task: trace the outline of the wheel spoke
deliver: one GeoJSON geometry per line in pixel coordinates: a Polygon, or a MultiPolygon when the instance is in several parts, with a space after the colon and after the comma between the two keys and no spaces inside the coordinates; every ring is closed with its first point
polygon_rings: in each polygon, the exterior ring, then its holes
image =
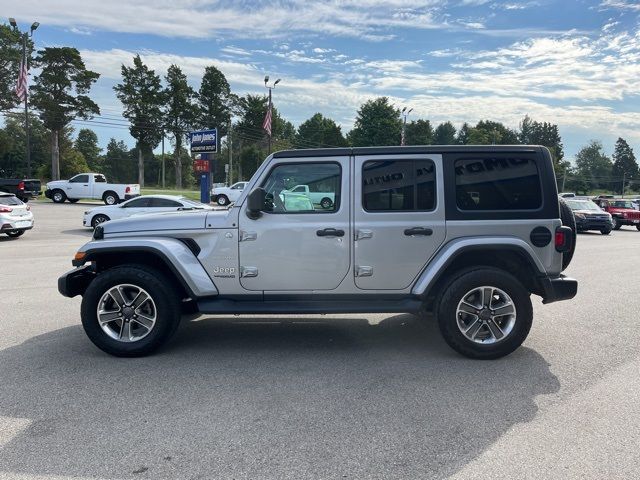
{"type": "Polygon", "coordinates": [[[479,318],[476,318],[472,323],[464,332],[465,335],[472,340],[474,340],[477,334],[481,328],[482,327],[482,323],[479,318]]]}
{"type": "Polygon", "coordinates": [[[504,333],[503,331],[494,319],[491,319],[487,321],[487,325],[493,337],[497,340],[499,340],[504,337],[504,333]]]}
{"type": "Polygon", "coordinates": [[[145,292],[141,290],[131,303],[131,307],[135,309],[137,309],[146,302],[149,298],[149,297],[145,292]]]}
{"type": "Polygon", "coordinates": [[[123,320],[122,319],[122,323],[120,328],[119,337],[122,340],[126,341],[130,341],[131,339],[131,331],[130,322],[123,320]]]}
{"type": "Polygon", "coordinates": [[[493,311],[493,317],[509,315],[514,313],[515,309],[512,303],[510,302],[509,302],[497,308],[493,311]]]}
{"type": "Polygon", "coordinates": [[[107,324],[111,322],[120,318],[120,312],[119,310],[115,311],[111,311],[99,310],[98,315],[98,319],[101,325],[107,324]]]}
{"type": "Polygon", "coordinates": [[[152,330],[151,329],[156,321],[154,319],[142,314],[138,313],[136,318],[132,319],[132,320],[148,330],[152,330]]]}
{"type": "Polygon", "coordinates": [[[120,308],[122,308],[126,303],[119,286],[112,288],[108,293],[120,308]]]}
{"type": "Polygon", "coordinates": [[[463,301],[462,301],[459,306],[459,312],[463,312],[463,313],[472,315],[477,316],[478,308],[475,306],[467,302],[463,301]]]}
{"type": "Polygon", "coordinates": [[[482,288],[482,305],[485,307],[490,308],[494,291],[494,289],[489,287],[486,287],[482,288]]]}

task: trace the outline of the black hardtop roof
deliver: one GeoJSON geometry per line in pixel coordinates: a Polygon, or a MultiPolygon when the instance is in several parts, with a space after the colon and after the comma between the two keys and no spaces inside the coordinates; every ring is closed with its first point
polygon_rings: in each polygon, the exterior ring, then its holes
{"type": "Polygon", "coordinates": [[[355,155],[380,155],[403,154],[411,154],[466,153],[512,153],[533,152],[540,151],[543,147],[536,145],[428,145],[426,146],[392,146],[370,147],[325,148],[311,149],[288,150],[278,151],[273,154],[273,158],[310,157],[336,156],[355,155]]]}

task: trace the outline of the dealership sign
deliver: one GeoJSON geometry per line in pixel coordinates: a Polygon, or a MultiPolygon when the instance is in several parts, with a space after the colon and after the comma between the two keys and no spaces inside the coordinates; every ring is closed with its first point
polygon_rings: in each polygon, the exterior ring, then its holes
{"type": "Polygon", "coordinates": [[[210,130],[206,130],[190,132],[190,141],[192,154],[201,153],[217,153],[217,129],[212,129],[210,130]]]}

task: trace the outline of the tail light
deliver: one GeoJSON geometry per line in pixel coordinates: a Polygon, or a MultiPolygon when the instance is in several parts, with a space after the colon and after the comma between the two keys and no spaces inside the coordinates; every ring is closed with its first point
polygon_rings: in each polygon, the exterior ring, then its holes
{"type": "Polygon", "coordinates": [[[130,193],[130,188],[128,185],[125,189],[125,193],[130,193]]]}
{"type": "Polygon", "coordinates": [[[20,181],[22,182],[19,182],[18,186],[18,190],[23,190],[23,192],[25,188],[25,184],[24,181],[20,181]]]}
{"type": "Polygon", "coordinates": [[[573,230],[569,227],[563,226],[557,228],[555,232],[555,249],[559,252],[566,252],[571,250],[573,242],[573,230]]]}
{"type": "Polygon", "coordinates": [[[12,207],[6,206],[0,206],[0,213],[5,213],[12,212],[12,207]]]}

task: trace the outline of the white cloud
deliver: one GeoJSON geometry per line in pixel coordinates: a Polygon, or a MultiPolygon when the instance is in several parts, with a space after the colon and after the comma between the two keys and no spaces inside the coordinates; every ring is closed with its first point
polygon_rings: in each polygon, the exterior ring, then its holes
{"type": "Polygon", "coordinates": [[[600,4],[600,8],[609,8],[625,10],[631,10],[640,11],[640,4],[635,0],[603,0],[600,4]]]}

